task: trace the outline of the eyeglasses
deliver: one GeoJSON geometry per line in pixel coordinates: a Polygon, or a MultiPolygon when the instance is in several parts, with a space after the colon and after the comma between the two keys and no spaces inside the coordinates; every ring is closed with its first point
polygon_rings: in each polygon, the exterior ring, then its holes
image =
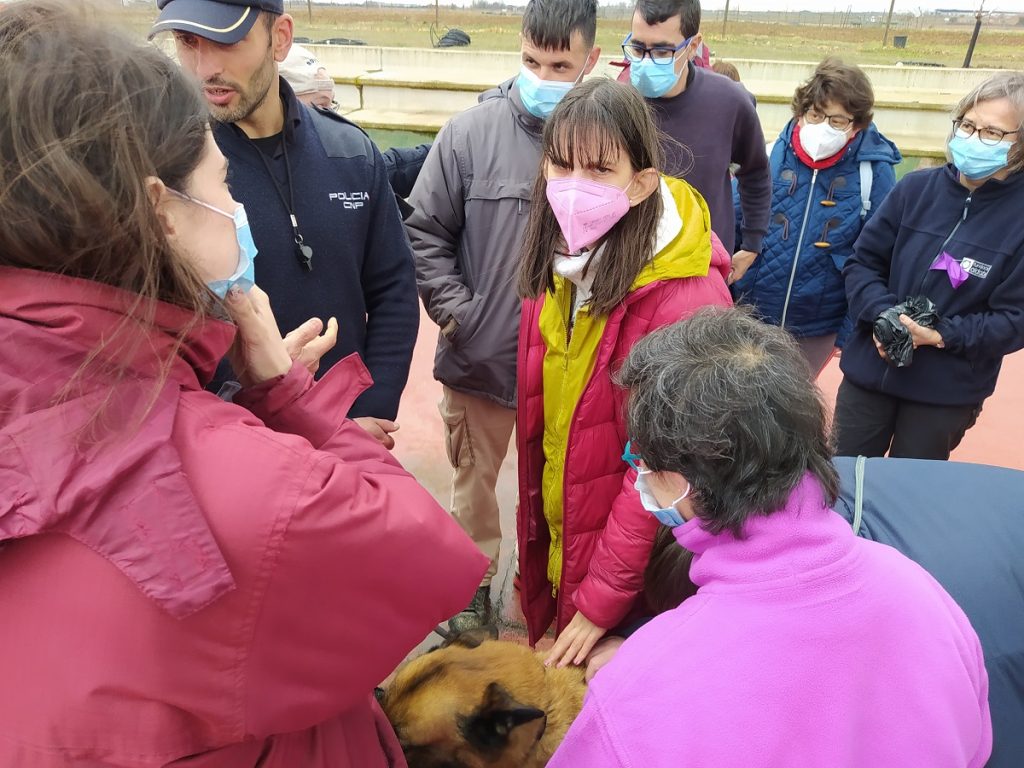
{"type": "Polygon", "coordinates": [[[804,113],[804,118],[808,124],[819,124],[827,120],[829,124],[833,129],[846,132],[854,122],[854,118],[839,114],[827,115],[812,108],[808,110],[804,113]]]}
{"type": "Polygon", "coordinates": [[[630,33],[624,41],[622,48],[625,58],[632,63],[640,63],[647,55],[655,64],[666,66],[672,64],[676,59],[676,54],[688,46],[693,37],[687,38],[679,45],[674,47],[658,46],[649,48],[638,42],[630,42],[632,36],[630,33]]]}
{"type": "Polygon", "coordinates": [[[984,144],[991,146],[997,145],[1003,141],[1006,136],[1019,133],[1019,130],[1009,131],[1005,131],[997,128],[989,127],[980,128],[973,123],[964,119],[953,119],[954,130],[965,138],[969,138],[977,132],[980,140],[984,144]]]}
{"type": "Polygon", "coordinates": [[[631,447],[631,441],[628,441],[625,446],[621,459],[625,462],[633,469],[639,472],[642,470],[638,462],[642,460],[642,456],[638,454],[633,453],[631,447]]]}

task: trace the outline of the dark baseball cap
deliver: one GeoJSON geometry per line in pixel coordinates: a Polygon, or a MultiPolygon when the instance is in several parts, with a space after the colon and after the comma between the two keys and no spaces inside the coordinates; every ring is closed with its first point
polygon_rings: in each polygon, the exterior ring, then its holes
{"type": "Polygon", "coordinates": [[[157,0],[157,5],[161,12],[150,32],[149,37],[165,31],[178,31],[191,33],[218,43],[233,44],[244,38],[252,27],[261,10],[281,15],[284,11],[284,0],[157,0]]]}

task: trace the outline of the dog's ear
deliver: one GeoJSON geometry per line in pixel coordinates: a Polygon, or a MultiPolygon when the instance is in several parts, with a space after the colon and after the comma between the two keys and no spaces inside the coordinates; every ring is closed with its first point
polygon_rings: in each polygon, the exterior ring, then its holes
{"type": "Polygon", "coordinates": [[[533,740],[539,739],[543,732],[546,722],[546,716],[543,711],[534,707],[526,706],[517,701],[498,683],[492,682],[487,687],[480,707],[471,716],[460,718],[460,732],[469,744],[484,754],[500,754],[508,745],[513,732],[521,726],[541,720],[536,726],[537,733],[533,740]]]}
{"type": "Polygon", "coordinates": [[[463,631],[461,633],[449,635],[441,647],[458,646],[469,648],[476,648],[484,642],[498,639],[498,630],[496,626],[492,624],[488,624],[478,628],[463,631]]]}

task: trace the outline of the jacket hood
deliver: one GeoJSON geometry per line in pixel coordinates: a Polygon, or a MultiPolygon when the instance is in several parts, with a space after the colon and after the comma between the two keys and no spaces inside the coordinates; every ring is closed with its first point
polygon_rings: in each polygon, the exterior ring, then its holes
{"type": "Polygon", "coordinates": [[[166,381],[158,387],[163,358],[174,349],[176,336],[192,318],[188,311],[162,303],[153,309],[156,329],[138,343],[117,343],[96,357],[101,370],[103,358],[126,361],[130,372],[113,383],[103,372],[78,373],[102,340],[122,323],[141,317],[136,296],[98,283],[29,270],[0,268],[0,345],[4,350],[0,371],[0,485],[0,543],[43,533],[62,533],[86,545],[115,565],[149,597],[174,617],[187,616],[234,587],[234,582],[181,465],[181,459],[171,438],[182,388],[200,390],[235,336],[233,326],[216,321],[204,322],[191,332],[171,363],[166,381]],[[77,374],[74,388],[68,393],[68,382],[77,374]]]}
{"type": "MultiPolygon", "coordinates": [[[[896,165],[902,162],[903,158],[899,150],[895,144],[879,132],[873,121],[859,133],[847,150],[847,156],[844,160],[852,160],[856,162],[884,162],[896,165]]],[[[793,132],[796,121],[792,118],[783,130],[780,135],[788,147],[792,150],[793,132]]]]}
{"type": "Polygon", "coordinates": [[[513,77],[493,88],[484,91],[478,98],[478,104],[483,102],[495,99],[508,98],[514,84],[517,78],[513,77]]]}
{"type": "Polygon", "coordinates": [[[485,92],[479,96],[478,103],[501,99],[505,99],[517,121],[523,128],[533,135],[540,136],[543,132],[545,121],[531,114],[522,103],[517,82],[518,75],[485,92]]]}
{"type": "Polygon", "coordinates": [[[663,175],[660,186],[663,203],[663,213],[658,225],[655,247],[656,255],[640,272],[634,282],[632,290],[637,290],[658,281],[707,275],[711,264],[712,256],[710,214],[705,201],[688,183],[663,175]]]}

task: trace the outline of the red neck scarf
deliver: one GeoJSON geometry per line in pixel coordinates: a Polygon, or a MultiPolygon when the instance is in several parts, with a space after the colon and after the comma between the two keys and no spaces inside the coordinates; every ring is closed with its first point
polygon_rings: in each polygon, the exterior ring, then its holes
{"type": "Polygon", "coordinates": [[[844,147],[832,156],[818,161],[813,160],[810,156],[804,149],[799,139],[801,126],[799,120],[795,120],[793,129],[791,145],[799,160],[808,167],[815,170],[821,170],[833,167],[839,163],[858,134],[857,132],[850,139],[844,147]]]}

